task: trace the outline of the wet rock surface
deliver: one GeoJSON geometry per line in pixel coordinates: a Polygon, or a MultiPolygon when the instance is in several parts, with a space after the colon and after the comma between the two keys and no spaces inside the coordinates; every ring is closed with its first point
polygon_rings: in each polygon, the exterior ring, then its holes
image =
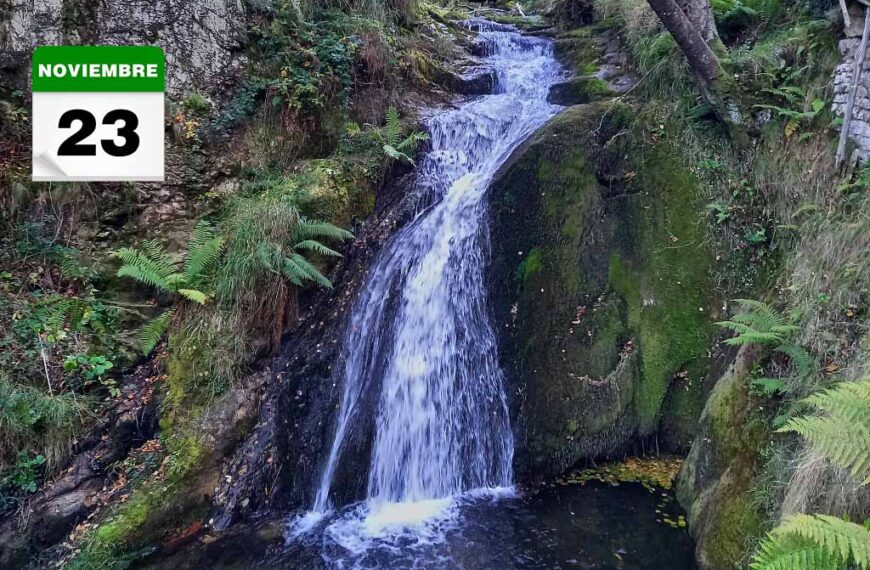
{"type": "Polygon", "coordinates": [[[137,369],[122,385],[122,398],[103,423],[95,427],[88,437],[78,443],[68,467],[19,507],[18,512],[8,513],[0,525],[0,566],[10,568],[22,565],[34,554],[60,540],[76,525],[107,500],[107,496],[101,494],[111,483],[115,475],[111,468],[114,462],[126,456],[129,450],[153,437],[157,427],[157,410],[160,403],[154,385],[160,381],[163,365],[157,360],[153,360],[137,369]]]}
{"type": "Polygon", "coordinates": [[[462,95],[473,96],[493,93],[496,89],[498,81],[497,75],[494,70],[481,67],[472,67],[464,71],[458,72],[444,71],[438,81],[448,89],[462,95]]]}
{"type": "Polygon", "coordinates": [[[701,207],[694,178],[677,164],[673,151],[665,146],[648,147],[631,140],[635,125],[630,107],[603,102],[570,107],[519,149],[495,178],[490,191],[492,258],[489,275],[493,325],[498,332],[502,366],[511,386],[513,423],[517,432],[516,469],[520,478],[554,475],[583,459],[619,453],[659,433],[658,448],[683,452],[691,440],[703,400],[712,288],[709,279],[711,256],[695,224],[701,207]]]}
{"type": "MultiPolygon", "coordinates": [[[[409,220],[421,205],[417,194],[412,189],[413,176],[398,170],[390,183],[385,184],[379,194],[375,214],[356,232],[357,238],[344,252],[344,260],[334,273],[335,290],[312,297],[300,325],[285,341],[283,352],[264,373],[265,387],[257,425],[224,469],[223,482],[214,498],[218,510],[213,523],[220,529],[260,511],[301,507],[310,504],[323,467],[324,455],[334,433],[334,423],[343,384],[343,357],[342,342],[352,304],[372,262],[391,235],[409,220]]],[[[373,402],[361,402],[358,417],[349,433],[335,478],[336,500],[343,503],[363,498],[366,486],[375,409],[373,402]]],[[[372,398],[379,392],[376,387],[368,391],[372,398]]]]}

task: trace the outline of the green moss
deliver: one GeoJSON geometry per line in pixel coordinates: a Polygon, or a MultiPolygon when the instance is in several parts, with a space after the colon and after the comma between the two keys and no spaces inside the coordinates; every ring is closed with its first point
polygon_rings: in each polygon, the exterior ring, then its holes
{"type": "Polygon", "coordinates": [[[583,104],[612,97],[614,94],[607,82],[592,75],[582,75],[573,78],[566,82],[554,85],[550,91],[549,100],[555,104],[566,105],[570,105],[583,104]]]}
{"type": "MultiPolygon", "coordinates": [[[[677,152],[665,144],[651,146],[635,110],[621,104],[593,104],[570,107],[541,130],[493,185],[494,282],[504,282],[498,275],[503,258],[515,289],[504,298],[495,290],[496,301],[515,308],[514,331],[508,351],[516,356],[516,374],[525,385],[529,448],[536,461],[575,461],[581,457],[615,452],[636,433],[645,436],[666,425],[670,440],[684,447],[694,431],[701,406],[701,386],[710,334],[711,254],[707,247],[698,182],[679,162],[677,152]],[[673,377],[679,373],[679,391],[667,398],[665,422],[660,422],[673,377]],[[516,254],[522,250],[535,253],[517,267],[516,254]]],[[[534,469],[546,471],[550,466],[537,464],[534,469]]]]}
{"type": "Polygon", "coordinates": [[[709,530],[707,547],[704,551],[705,557],[710,563],[709,567],[719,570],[745,568],[744,560],[751,541],[762,534],[765,522],[763,517],[754,506],[748,493],[735,490],[730,493],[721,493],[716,514],[709,530]]]}
{"type": "Polygon", "coordinates": [[[530,279],[530,278],[540,271],[542,267],[542,256],[543,254],[541,248],[533,248],[518,266],[517,269],[517,279],[526,284],[530,279]]]}
{"type": "Polygon", "coordinates": [[[163,477],[153,477],[134,490],[127,501],[116,506],[114,511],[99,526],[83,539],[83,547],[70,562],[67,568],[74,570],[85,570],[126,568],[131,561],[152,550],[148,543],[161,537],[167,530],[179,528],[185,523],[198,517],[200,513],[194,508],[199,499],[199,494],[192,490],[194,476],[201,467],[206,451],[195,434],[181,437],[171,437],[163,439],[169,457],[163,464],[163,477]]]}
{"type": "Polygon", "coordinates": [[[712,257],[705,245],[706,237],[698,183],[688,170],[678,165],[675,152],[666,145],[657,145],[637,154],[636,175],[643,205],[635,211],[621,231],[626,237],[622,251],[612,255],[609,271],[612,287],[626,299],[630,327],[637,333],[643,361],[643,379],[635,396],[640,434],[650,434],[657,428],[661,407],[674,374],[689,365],[694,371],[703,370],[711,334],[710,311],[712,285],[710,281],[712,257]]]}
{"type": "Polygon", "coordinates": [[[554,48],[556,57],[578,76],[594,74],[598,69],[602,52],[601,48],[595,41],[592,27],[584,27],[561,35],[556,39],[554,48]]]}

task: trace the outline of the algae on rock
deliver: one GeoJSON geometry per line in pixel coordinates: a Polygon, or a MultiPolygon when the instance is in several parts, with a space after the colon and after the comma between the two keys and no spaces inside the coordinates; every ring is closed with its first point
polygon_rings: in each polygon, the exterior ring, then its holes
{"type": "Polygon", "coordinates": [[[520,148],[495,178],[490,195],[493,252],[490,271],[491,295],[495,326],[500,332],[501,361],[516,394],[514,406],[524,443],[518,446],[518,471],[540,477],[556,474],[584,458],[612,454],[623,450],[633,441],[659,433],[662,447],[677,450],[687,448],[703,401],[701,377],[705,370],[711,329],[709,317],[713,294],[710,276],[712,260],[706,238],[698,184],[667,142],[650,142],[633,108],[613,102],[570,107],[520,148]],[[689,394],[668,396],[675,389],[689,394]]]}

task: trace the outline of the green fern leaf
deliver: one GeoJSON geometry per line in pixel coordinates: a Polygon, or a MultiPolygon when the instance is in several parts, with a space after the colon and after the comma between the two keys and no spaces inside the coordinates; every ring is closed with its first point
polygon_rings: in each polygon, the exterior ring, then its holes
{"type": "Polygon", "coordinates": [[[139,343],[140,349],[145,356],[150,355],[165,333],[171,322],[173,313],[171,309],[166,311],[143,326],[139,334],[139,343]]]}
{"type": "Polygon", "coordinates": [[[161,274],[145,263],[138,265],[129,264],[121,267],[117,273],[117,277],[128,277],[146,285],[165,291],[172,292],[173,290],[168,284],[166,276],[161,274]]]}
{"type": "Polygon", "coordinates": [[[340,241],[354,238],[353,234],[347,231],[327,222],[311,221],[303,219],[298,223],[294,233],[294,237],[293,242],[296,243],[307,240],[325,238],[340,241]]]}
{"type": "Polygon", "coordinates": [[[219,258],[224,242],[223,238],[215,235],[215,229],[206,221],[200,221],[195,227],[189,242],[187,256],[184,268],[185,280],[187,284],[197,284],[201,282],[207,272],[213,268],[219,258]]]}
{"type": "Polygon", "coordinates": [[[294,249],[305,249],[310,250],[322,255],[336,257],[343,257],[340,253],[327,247],[315,240],[305,240],[298,243],[293,246],[294,249]]]}
{"type": "Polygon", "coordinates": [[[196,303],[203,305],[207,302],[208,296],[204,293],[200,291],[192,289],[179,289],[177,292],[185,298],[196,303]]]}
{"type": "Polygon", "coordinates": [[[791,363],[798,378],[802,380],[810,378],[818,374],[819,370],[818,364],[814,358],[803,348],[793,344],[785,344],[776,348],[775,350],[788,356],[791,363]]]}
{"type": "Polygon", "coordinates": [[[301,287],[309,278],[307,272],[291,260],[289,258],[285,258],[282,263],[281,268],[281,273],[294,285],[301,287]]]}
{"type": "MultiPolygon", "coordinates": [[[[766,545],[760,549],[764,552],[782,553],[782,545],[794,544],[811,545],[822,548],[830,556],[826,557],[816,557],[809,568],[845,568],[851,565],[856,565],[862,569],[870,569],[870,532],[862,526],[833,516],[797,514],[789,517],[778,527],[771,531],[765,541],[766,545]]],[[[773,567],[789,568],[788,566],[773,567]]]]}
{"type": "Polygon", "coordinates": [[[395,148],[400,151],[404,151],[406,149],[416,149],[418,143],[429,139],[428,133],[422,132],[413,132],[413,133],[400,142],[395,148]]]}
{"type": "Polygon", "coordinates": [[[384,144],[382,148],[385,154],[390,158],[396,160],[403,160],[411,164],[415,164],[412,158],[403,152],[397,150],[397,148],[392,145],[388,144],[384,144]]]}
{"type": "Polygon", "coordinates": [[[307,279],[327,288],[332,288],[332,284],[331,281],[321,274],[319,270],[315,267],[302,256],[294,253],[287,259],[293,264],[300,268],[307,277],[307,279]]]}
{"type": "Polygon", "coordinates": [[[390,106],[386,112],[386,124],[384,130],[384,138],[388,146],[395,147],[400,143],[402,131],[398,110],[394,106],[390,106]]]}

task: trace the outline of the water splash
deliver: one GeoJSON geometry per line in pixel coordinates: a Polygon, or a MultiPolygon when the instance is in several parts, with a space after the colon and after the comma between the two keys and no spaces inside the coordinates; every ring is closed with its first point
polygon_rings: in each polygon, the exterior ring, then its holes
{"type": "Polygon", "coordinates": [[[478,41],[485,43],[483,63],[497,71],[497,92],[435,114],[426,122],[433,146],[421,163],[417,185],[430,205],[390,240],[376,262],[355,305],[344,344],[347,352],[344,387],[335,435],[317,492],[313,512],[294,520],[287,530],[292,539],[317,526],[331,514],[330,490],[348,428],[352,423],[361,397],[370,386],[381,386],[366,501],[327,525],[325,533],[350,553],[365,549],[371,539],[413,534],[415,541],[435,540],[430,533],[451,519],[458,497],[475,497],[486,491],[498,496],[512,485],[513,440],[509,423],[503,376],[498,364],[495,335],[488,320],[483,272],[489,251],[485,191],[497,170],[513,150],[560,109],[545,101],[550,87],[561,74],[548,40],[521,36],[515,28],[476,19],[464,22],[466,26],[479,32],[478,41]]]}

